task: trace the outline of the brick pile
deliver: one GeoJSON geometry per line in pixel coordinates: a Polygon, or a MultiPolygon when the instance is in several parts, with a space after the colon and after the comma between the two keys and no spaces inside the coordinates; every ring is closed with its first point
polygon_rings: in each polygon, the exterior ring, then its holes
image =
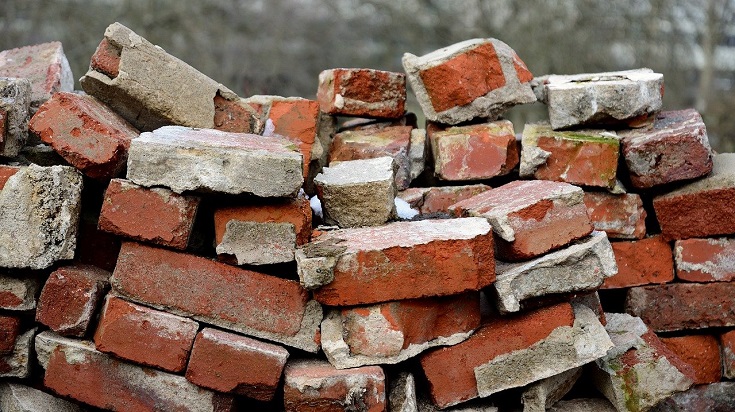
{"type": "Polygon", "coordinates": [[[118,23],[109,26],[80,83],[85,92],[71,90],[71,72],[58,42],[0,52],[0,216],[0,411],[230,411],[234,410],[361,411],[725,410],[734,403],[731,378],[735,377],[735,190],[735,154],[712,154],[701,116],[694,110],[662,111],[663,76],[646,69],[608,73],[534,77],[514,50],[497,39],[472,39],[420,56],[404,55],[404,74],[370,69],[331,69],[319,74],[316,100],[275,96],[241,97],[118,23]],[[502,115],[513,106],[541,101],[548,106],[549,122],[524,125],[520,139],[502,115]],[[409,83],[427,120],[423,129],[405,108],[409,83]]]}

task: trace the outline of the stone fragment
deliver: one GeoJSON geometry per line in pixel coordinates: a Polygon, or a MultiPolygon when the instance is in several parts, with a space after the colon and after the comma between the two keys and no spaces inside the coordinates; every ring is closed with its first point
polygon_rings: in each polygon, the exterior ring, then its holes
{"type": "Polygon", "coordinates": [[[549,117],[552,128],[556,130],[577,126],[590,125],[635,125],[642,120],[646,119],[661,109],[663,94],[663,75],[648,69],[638,69],[625,71],[568,75],[549,75],[534,80],[534,88],[538,98],[548,106],[549,117]]]}
{"type": "Polygon", "coordinates": [[[426,130],[424,129],[412,129],[410,139],[408,156],[409,160],[409,173],[410,181],[412,181],[419,177],[424,171],[426,166],[428,142],[426,130]]]}
{"type": "Polygon", "coordinates": [[[676,277],[681,280],[692,282],[704,282],[723,281],[727,282],[735,280],[735,239],[729,238],[707,238],[705,239],[693,239],[677,240],[674,245],[674,257],[676,264],[676,277]]]}
{"type": "Polygon", "coordinates": [[[99,324],[94,335],[94,342],[97,350],[136,363],[176,373],[184,371],[199,325],[195,321],[165,312],[134,304],[114,296],[108,295],[101,313],[99,324]]]}
{"type": "Polygon", "coordinates": [[[421,214],[444,213],[450,213],[449,207],[454,204],[474,196],[491,189],[490,186],[483,184],[471,184],[473,185],[453,186],[445,186],[422,188],[410,188],[398,193],[398,197],[406,201],[414,208],[420,211],[421,214]]]}
{"type": "Polygon", "coordinates": [[[606,280],[600,289],[614,289],[653,284],[661,284],[673,281],[674,277],[674,270],[671,246],[660,235],[656,235],[636,241],[628,241],[612,242],[612,246],[619,272],[606,280]]]}
{"type": "Polygon", "coordinates": [[[165,188],[145,188],[123,179],[112,179],[106,189],[98,224],[99,229],[120,236],[182,250],[186,248],[191,235],[195,217],[200,201],[200,197],[179,195],[165,188]]]}
{"type": "Polygon", "coordinates": [[[626,314],[606,313],[607,321],[606,329],[615,346],[603,357],[595,361],[596,367],[591,369],[596,387],[611,401],[618,411],[646,411],[663,399],[677,392],[688,389],[694,383],[694,370],[681,360],[661,342],[658,338],[640,319],[626,314]]]}
{"type": "MultiPolygon", "coordinates": [[[[28,129],[29,111],[32,93],[31,88],[31,84],[26,78],[10,78],[0,77],[0,156],[11,157],[16,157],[28,140],[28,129]]],[[[0,52],[0,74],[2,73],[3,67],[2,54],[6,52],[0,52]]]]}
{"type": "Polygon", "coordinates": [[[186,378],[197,385],[221,392],[238,394],[262,401],[268,401],[272,399],[278,387],[289,353],[283,347],[259,341],[231,333],[205,327],[197,336],[192,349],[192,353],[186,373],[186,378]]]}
{"type": "Polygon", "coordinates": [[[701,177],[710,173],[712,169],[712,152],[708,139],[705,125],[700,114],[694,109],[662,112],[656,115],[652,124],[643,128],[622,132],[622,153],[628,168],[631,184],[637,188],[649,188],[658,185],[701,177]]]}
{"type": "Polygon", "coordinates": [[[33,355],[33,340],[36,333],[36,327],[19,335],[12,350],[9,354],[0,357],[0,378],[18,378],[22,379],[29,378],[31,374],[32,366],[31,358],[33,355]]]}
{"type": "Polygon", "coordinates": [[[718,382],[722,378],[721,365],[720,346],[717,338],[712,335],[682,335],[684,336],[666,337],[661,337],[660,340],[674,353],[684,362],[691,366],[694,371],[694,385],[713,383],[718,382]]]}
{"type": "Polygon", "coordinates": [[[0,318],[0,355],[7,355],[12,353],[16,341],[20,333],[20,325],[21,321],[19,317],[3,315],[0,318]]]}
{"type": "Polygon", "coordinates": [[[444,181],[462,181],[488,179],[493,177],[507,174],[518,165],[519,157],[513,125],[509,120],[461,126],[443,127],[437,124],[431,124],[426,128],[431,147],[435,175],[444,181]]]}
{"type": "Polygon", "coordinates": [[[91,59],[89,71],[79,80],[85,92],[97,98],[106,104],[141,131],[150,131],[166,125],[178,125],[198,128],[221,129],[231,132],[251,133],[256,131],[255,123],[257,118],[252,108],[243,102],[230,90],[206,76],[182,61],[168,54],[161,48],[152,44],[120,23],[114,23],[107,27],[103,39],[91,59]]]}
{"type": "Polygon", "coordinates": [[[234,401],[231,396],[217,393],[194,385],[181,376],[120,361],[110,356],[97,351],[91,342],[62,337],[47,331],[39,334],[36,338],[35,344],[39,363],[45,369],[44,386],[59,395],[79,401],[95,407],[116,411],[142,412],[147,411],[179,411],[226,412],[232,411],[234,401]]]}
{"type": "Polygon", "coordinates": [[[548,124],[526,124],[523,131],[521,157],[519,173],[521,177],[565,182],[578,185],[612,189],[616,183],[620,143],[616,133],[600,130],[553,131],[548,124]]]}
{"type": "Polygon", "coordinates": [[[44,286],[39,298],[36,313],[36,321],[48,327],[61,335],[79,337],[85,336],[94,317],[100,301],[109,288],[109,282],[110,272],[91,266],[76,265],[59,268],[50,275],[44,286]]]}
{"type": "Polygon", "coordinates": [[[735,153],[722,153],[714,156],[714,164],[712,173],[708,176],[665,194],[655,197],[653,203],[656,215],[660,225],[663,236],[668,240],[698,237],[710,237],[735,233],[735,175],[735,153]]]}
{"type": "Polygon", "coordinates": [[[73,168],[66,166],[43,167],[31,165],[23,168],[8,179],[0,194],[0,267],[41,269],[50,267],[55,261],[74,258],[78,220],[81,203],[82,175],[73,168]]]}
{"type": "Polygon", "coordinates": [[[448,297],[395,301],[374,305],[335,309],[329,312],[321,325],[321,337],[322,349],[332,365],[339,369],[352,368],[366,365],[393,364],[404,361],[432,347],[454,345],[468,338],[480,324],[480,299],[478,293],[472,292],[448,297]]]}
{"type": "Polygon", "coordinates": [[[372,159],[345,161],[324,169],[314,180],[323,210],[325,223],[342,227],[379,226],[392,219],[396,216],[394,200],[396,193],[396,189],[394,181],[395,171],[395,163],[391,157],[380,157],[372,159]]]}
{"type": "Polygon", "coordinates": [[[131,141],[140,134],[126,121],[98,100],[91,96],[80,94],[62,92],[54,94],[49,100],[40,107],[29,123],[30,132],[39,137],[43,142],[48,144],[68,162],[88,176],[97,179],[109,179],[120,175],[124,170],[127,159],[127,152],[131,141]]]}
{"type": "Polygon", "coordinates": [[[326,361],[318,360],[298,360],[287,363],[284,375],[284,404],[286,412],[342,410],[377,411],[385,411],[387,402],[385,376],[382,369],[378,366],[371,366],[342,370],[337,370],[326,361]]]}
{"type": "Polygon", "coordinates": [[[603,192],[584,192],[584,203],[595,230],[605,231],[610,239],[643,239],[646,234],[646,226],[645,221],[647,214],[643,206],[640,195],[631,193],[623,194],[614,194],[603,192]]]}
{"type": "Polygon", "coordinates": [[[597,412],[619,412],[608,400],[599,398],[579,398],[575,399],[563,400],[558,402],[548,409],[549,412],[588,412],[592,411],[597,412]]]}
{"type": "Polygon", "coordinates": [[[732,407],[735,403],[735,382],[718,382],[710,384],[694,386],[685,391],[678,392],[667,398],[662,401],[649,411],[653,412],[684,412],[697,411],[728,412],[732,410],[732,407]]]}
{"type": "Polygon", "coordinates": [[[74,77],[60,42],[56,41],[7,50],[0,52],[0,77],[24,78],[29,80],[31,88],[30,108],[32,112],[36,111],[40,105],[50,98],[56,92],[71,92],[74,88],[74,77]]]}
{"type": "Polygon", "coordinates": [[[84,410],[79,406],[63,399],[26,385],[12,382],[2,382],[0,385],[0,410],[7,412],[83,412],[84,410]]]}
{"type": "Polygon", "coordinates": [[[527,386],[522,394],[523,412],[544,412],[549,409],[565,396],[574,385],[582,374],[582,367],[577,367],[542,380],[527,386]]]}
{"type": "Polygon", "coordinates": [[[731,330],[723,333],[719,336],[719,342],[721,347],[722,369],[722,376],[727,379],[731,379],[735,378],[735,330],[731,330]]]}
{"type": "Polygon", "coordinates": [[[160,185],[168,187],[176,193],[192,190],[233,194],[249,193],[262,197],[294,197],[303,183],[301,155],[295,151],[292,142],[282,138],[223,132],[215,130],[196,129],[176,126],[167,126],[141,135],[131,142],[128,160],[127,178],[137,184],[148,187],[160,185]]]}
{"type": "Polygon", "coordinates": [[[361,305],[388,301],[457,294],[486,287],[495,280],[495,262],[493,258],[493,241],[490,225],[480,217],[448,220],[429,220],[406,222],[395,222],[381,227],[350,229],[327,232],[296,252],[299,276],[302,284],[308,289],[318,289],[314,291],[315,299],[329,306],[344,306],[361,305]]]}
{"type": "Polygon", "coordinates": [[[111,281],[114,290],[130,300],[178,315],[190,317],[205,323],[260,338],[270,340],[311,352],[319,350],[319,324],[322,319],[322,309],[297,282],[238,268],[204,258],[157,248],[126,242],[122,247],[111,281]]]}
{"type": "Polygon", "coordinates": [[[609,337],[593,312],[585,306],[572,306],[568,303],[561,304],[525,312],[517,315],[494,318],[475,332],[468,340],[456,345],[427,352],[421,356],[421,365],[428,380],[433,402],[442,409],[476,397],[485,397],[505,389],[523,386],[577,367],[603,356],[612,345],[609,337]]]}
{"type": "Polygon", "coordinates": [[[703,283],[675,283],[664,285],[634,287],[629,290],[625,304],[626,312],[639,317],[652,329],[658,332],[716,327],[723,327],[735,326],[735,303],[731,297],[735,292],[735,283],[725,282],[703,283]]]}
{"type": "Polygon", "coordinates": [[[534,103],[536,99],[529,82],[534,78],[523,62],[508,45],[496,39],[470,39],[432,52],[420,57],[405,52],[402,60],[408,79],[422,109],[428,120],[448,124],[455,124],[477,118],[495,120],[506,110],[518,104],[534,103]]]}
{"type": "Polygon", "coordinates": [[[498,258],[507,261],[526,260],[560,248],[591,233],[592,227],[583,202],[583,192],[581,188],[566,183],[537,180],[530,181],[515,181],[456,203],[448,208],[457,215],[484,217],[489,221],[496,236],[498,258]]]}
{"type": "Polygon", "coordinates": [[[392,412],[418,412],[415,379],[413,374],[408,372],[400,372],[397,376],[393,376],[389,381],[388,402],[388,410],[392,412]]]}
{"type": "Polygon", "coordinates": [[[373,118],[399,118],[405,115],[406,91],[406,75],[402,73],[392,72],[370,69],[352,69],[338,68],[322,71],[319,75],[319,83],[317,93],[317,98],[322,112],[332,115],[355,116],[373,118]]]}
{"type": "Polygon", "coordinates": [[[612,248],[604,232],[594,231],[590,236],[575,242],[569,246],[529,261],[510,264],[498,261],[496,269],[496,280],[492,287],[496,293],[498,310],[502,313],[516,312],[521,310],[522,302],[528,299],[556,294],[593,291],[598,289],[605,279],[617,274],[617,268],[612,248]]]}
{"type": "Polygon", "coordinates": [[[40,288],[40,284],[39,280],[33,277],[23,277],[13,276],[5,274],[0,274],[0,309],[15,311],[26,311],[36,308],[36,298],[37,292],[40,288]]]}

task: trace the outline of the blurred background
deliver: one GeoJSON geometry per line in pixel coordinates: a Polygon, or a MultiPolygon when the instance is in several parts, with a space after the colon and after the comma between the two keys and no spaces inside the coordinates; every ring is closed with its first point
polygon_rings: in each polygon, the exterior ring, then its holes
{"type": "MultiPolygon", "coordinates": [[[[401,58],[404,52],[420,55],[462,40],[478,37],[495,37],[512,46],[534,75],[594,72],[648,67],[665,75],[665,110],[695,107],[703,114],[712,146],[721,153],[735,150],[735,0],[307,0],[0,0],[0,50],[55,40],[62,42],[76,79],[86,72],[90,59],[109,24],[118,21],[244,97],[260,93],[315,98],[319,71],[330,68],[353,67],[402,71],[401,58]]],[[[507,116],[520,132],[524,123],[546,117],[542,104],[512,109],[507,116]]],[[[421,112],[414,100],[408,109],[421,112]]]]}

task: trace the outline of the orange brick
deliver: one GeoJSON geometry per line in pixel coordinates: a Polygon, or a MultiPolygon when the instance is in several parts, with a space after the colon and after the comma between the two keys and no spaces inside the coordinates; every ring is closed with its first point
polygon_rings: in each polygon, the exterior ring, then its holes
{"type": "Polygon", "coordinates": [[[611,242],[618,269],[618,274],[606,279],[601,288],[606,289],[624,288],[643,285],[667,283],[673,281],[674,275],[673,257],[671,247],[662,237],[658,235],[636,241],[627,241],[611,242]]]}
{"type": "Polygon", "coordinates": [[[695,374],[695,384],[705,384],[719,382],[722,376],[721,371],[720,346],[717,337],[710,335],[686,335],[688,336],[666,337],[662,337],[661,341],[683,361],[693,367],[695,374]]]}

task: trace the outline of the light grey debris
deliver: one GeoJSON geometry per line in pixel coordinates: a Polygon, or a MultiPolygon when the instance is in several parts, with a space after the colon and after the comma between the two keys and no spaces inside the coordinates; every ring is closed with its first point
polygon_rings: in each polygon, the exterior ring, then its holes
{"type": "Polygon", "coordinates": [[[522,394],[523,412],[544,412],[566,395],[574,385],[582,374],[582,367],[577,367],[529,385],[522,394]]]}
{"type": "Polygon", "coordinates": [[[28,130],[29,114],[31,99],[31,84],[28,79],[20,78],[10,78],[0,77],[0,156],[11,157],[17,156],[25,144],[28,139],[28,130]]]}
{"type": "Polygon", "coordinates": [[[37,389],[21,384],[9,382],[0,383],[0,411],[7,412],[83,412],[84,408],[63,399],[37,389]]]}
{"type": "Polygon", "coordinates": [[[550,412],[619,412],[608,400],[600,398],[583,398],[579,399],[575,399],[559,401],[547,410],[550,412]]]}
{"type": "Polygon", "coordinates": [[[254,265],[273,264],[293,261],[296,247],[296,234],[295,227],[292,223],[276,222],[254,222],[234,220],[230,220],[227,224],[222,240],[216,247],[217,254],[233,255],[238,265],[250,264],[254,265]]]}
{"type": "Polygon", "coordinates": [[[24,278],[2,274],[0,277],[0,294],[4,296],[0,304],[0,309],[22,311],[31,310],[36,307],[36,296],[37,292],[40,288],[40,282],[37,278],[33,277],[24,278]]]}
{"type": "Polygon", "coordinates": [[[0,378],[26,378],[30,377],[32,364],[31,359],[33,352],[33,340],[36,333],[36,328],[33,328],[18,336],[12,353],[0,358],[0,378]]]}
{"type": "Polygon", "coordinates": [[[425,168],[427,153],[427,137],[425,129],[413,129],[411,132],[411,136],[408,155],[409,163],[409,169],[410,181],[412,181],[422,174],[425,168]]]}

